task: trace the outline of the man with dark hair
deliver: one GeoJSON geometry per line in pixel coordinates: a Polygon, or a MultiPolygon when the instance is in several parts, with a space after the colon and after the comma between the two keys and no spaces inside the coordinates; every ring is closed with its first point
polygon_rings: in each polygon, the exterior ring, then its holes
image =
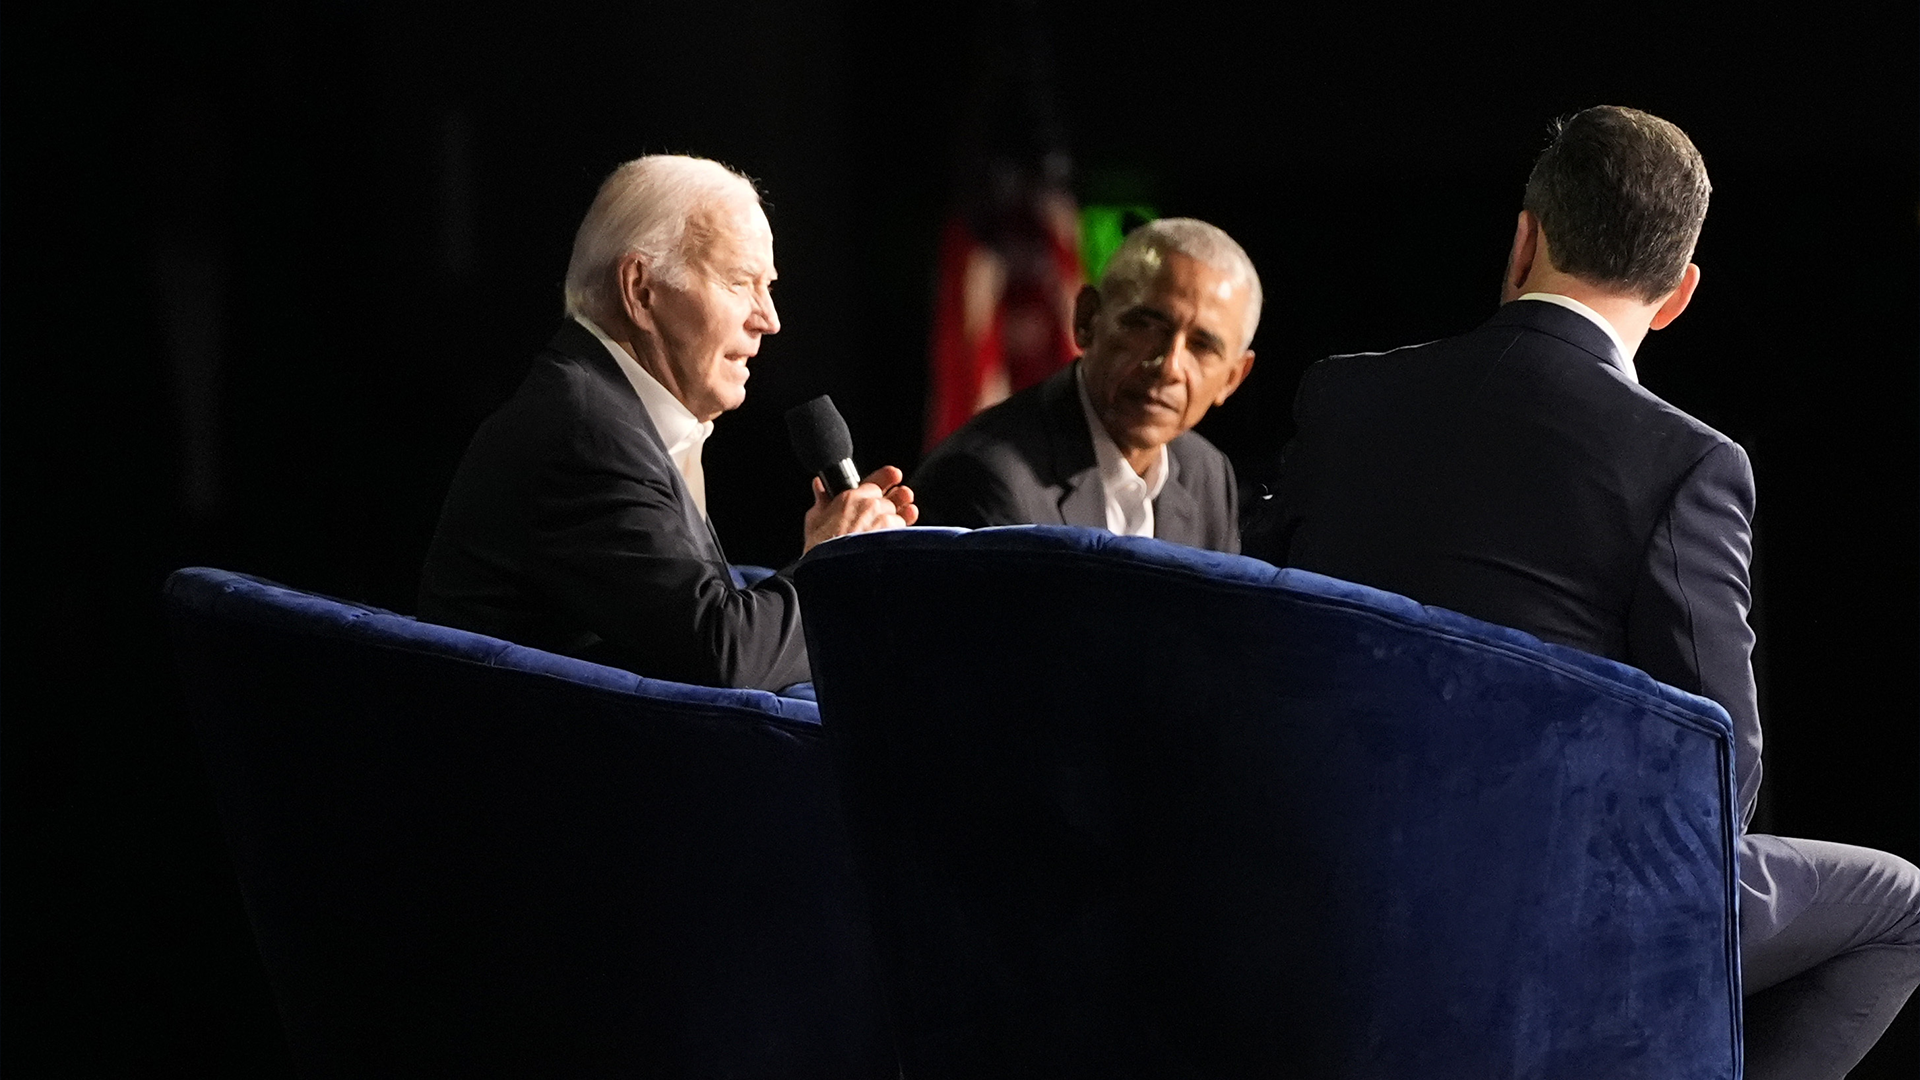
{"type": "MultiPolygon", "coordinates": [[[[1462,336],[1384,353],[1333,357],[1313,366],[1301,382],[1295,405],[1296,427],[1268,516],[1246,539],[1249,554],[1393,591],[1639,667],[1659,680],[1718,701],[1734,720],[1736,790],[1743,826],[1750,819],[1760,784],[1761,734],[1751,656],[1749,569],[1755,488],[1742,447],[1640,387],[1633,358],[1648,332],[1666,327],[1686,309],[1701,278],[1691,258],[1711,192],[1701,156],[1678,127],[1641,111],[1599,106],[1559,124],[1528,181],[1502,288],[1503,305],[1489,322],[1462,336]]],[[[1893,855],[1853,846],[1749,834],[1740,839],[1742,956],[1749,1078],[1843,1076],[1872,1046],[1920,979],[1920,869],[1893,855]]]]}
{"type": "Polygon", "coordinates": [[[1599,107],[1554,124],[1552,141],[1536,162],[1525,189],[1523,207],[1539,229],[1556,237],[1551,264],[1562,273],[1651,303],[1685,286],[1689,297],[1699,271],[1689,262],[1706,212],[1711,189],[1700,154],[1677,126],[1637,110],[1599,107]]]}

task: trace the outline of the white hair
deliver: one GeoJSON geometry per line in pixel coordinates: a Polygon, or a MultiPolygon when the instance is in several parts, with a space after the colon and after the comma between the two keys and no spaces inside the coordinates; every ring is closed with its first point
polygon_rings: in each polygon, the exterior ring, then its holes
{"type": "Polygon", "coordinates": [[[1221,273],[1236,287],[1245,286],[1247,295],[1241,350],[1250,345],[1259,322],[1263,299],[1261,284],[1251,261],[1239,244],[1216,226],[1191,218],[1163,218],[1141,225],[1128,234],[1105,268],[1099,285],[1104,294],[1123,282],[1138,291],[1157,271],[1161,255],[1172,251],[1194,259],[1221,273]]]}
{"type": "Polygon", "coordinates": [[[730,199],[748,199],[758,206],[760,196],[749,179],[713,160],[677,155],[650,155],[622,164],[604,181],[576,234],[563,288],[566,314],[601,320],[617,307],[615,271],[622,257],[637,252],[646,258],[649,271],[675,286],[687,284],[687,260],[704,242],[705,211],[730,199]]]}

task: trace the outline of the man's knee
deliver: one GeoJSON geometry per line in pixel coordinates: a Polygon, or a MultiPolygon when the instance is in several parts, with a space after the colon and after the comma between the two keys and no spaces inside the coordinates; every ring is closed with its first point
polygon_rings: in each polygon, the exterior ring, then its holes
{"type": "Polygon", "coordinates": [[[1905,916],[1889,929],[1889,938],[1901,945],[1920,950],[1920,867],[1905,859],[1889,853],[1872,849],[1860,849],[1871,851],[1873,862],[1870,879],[1879,893],[1887,898],[1888,906],[1904,912],[1905,916]]]}
{"type": "Polygon", "coordinates": [[[1832,908],[1858,909],[1866,924],[1860,944],[1890,945],[1920,950],[1920,867],[1904,858],[1882,850],[1822,841],[1794,840],[1801,852],[1811,860],[1819,881],[1815,903],[1832,908]]]}
{"type": "Polygon", "coordinates": [[[1836,956],[1863,947],[1888,948],[1911,956],[1920,972],[1920,869],[1904,858],[1875,849],[1823,841],[1750,834],[1741,839],[1741,942],[1750,990],[1776,982],[1836,956]]]}

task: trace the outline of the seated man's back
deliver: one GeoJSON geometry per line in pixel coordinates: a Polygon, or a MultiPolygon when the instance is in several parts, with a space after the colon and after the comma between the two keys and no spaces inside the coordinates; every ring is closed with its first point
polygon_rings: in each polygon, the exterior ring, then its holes
{"type": "MultiPolygon", "coordinates": [[[[1754,488],[1747,456],[1736,444],[1640,388],[1633,357],[1643,339],[1683,313],[1701,277],[1691,259],[1711,190],[1700,154],[1677,126],[1633,110],[1599,106],[1568,119],[1534,166],[1495,317],[1467,335],[1395,352],[1330,358],[1308,372],[1296,400],[1297,435],[1287,451],[1273,505],[1247,539],[1249,554],[1395,591],[1640,667],[1660,680],[1718,701],[1734,721],[1733,762],[1741,824],[1750,820],[1760,783],[1761,733],[1752,667],[1749,576],[1754,488]]],[[[1920,870],[1896,855],[1848,845],[1747,833],[1739,837],[1739,899],[1747,1072],[1751,1080],[1841,1078],[1867,1052],[1920,981],[1920,870]]]]}
{"type": "Polygon", "coordinates": [[[1753,639],[1746,621],[1753,485],[1745,454],[1738,445],[1644,389],[1624,370],[1607,335],[1586,318],[1551,301],[1527,300],[1507,304],[1489,323],[1463,336],[1390,352],[1329,358],[1307,371],[1295,405],[1298,428],[1276,492],[1277,532],[1248,538],[1249,553],[1399,593],[1642,668],[1660,680],[1719,701],[1740,723],[1753,773],[1743,777],[1742,806],[1749,806],[1759,784],[1758,710],[1748,661],[1753,639]]]}

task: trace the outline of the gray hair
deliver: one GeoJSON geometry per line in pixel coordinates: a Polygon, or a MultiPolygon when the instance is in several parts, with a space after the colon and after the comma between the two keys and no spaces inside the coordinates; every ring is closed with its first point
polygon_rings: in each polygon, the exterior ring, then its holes
{"type": "Polygon", "coordinates": [[[1263,299],[1262,289],[1253,264],[1239,244],[1218,227],[1193,218],[1161,218],[1135,228],[1126,237],[1109,262],[1099,283],[1103,294],[1122,282],[1138,290],[1157,270],[1161,256],[1171,251],[1190,257],[1227,276],[1235,286],[1246,286],[1248,296],[1241,350],[1250,345],[1258,325],[1263,299]]]}
{"type": "Polygon", "coordinates": [[[687,258],[704,244],[704,210],[731,199],[746,198],[759,205],[759,195],[750,179],[713,160],[677,155],[650,155],[622,164],[603,182],[576,235],[563,289],[566,314],[599,320],[616,307],[615,270],[623,256],[637,252],[646,258],[649,271],[675,286],[687,284],[687,258]]]}

